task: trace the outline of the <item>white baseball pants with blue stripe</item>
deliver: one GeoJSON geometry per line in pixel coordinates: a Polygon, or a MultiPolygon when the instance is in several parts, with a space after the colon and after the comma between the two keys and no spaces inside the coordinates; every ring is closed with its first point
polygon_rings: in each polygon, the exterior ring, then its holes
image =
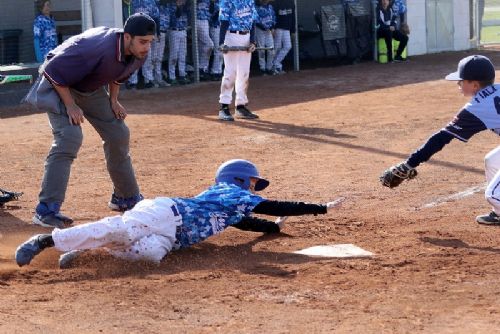
{"type": "Polygon", "coordinates": [[[485,173],[487,182],[487,186],[485,192],[485,197],[488,202],[492,205],[494,212],[500,215],[500,146],[499,146],[488,153],[485,157],[485,173]]]}
{"type": "Polygon", "coordinates": [[[169,74],[169,79],[173,80],[176,79],[176,64],[178,68],[178,73],[180,77],[186,77],[186,70],[185,72],[186,65],[187,43],[187,34],[185,30],[180,31],[174,30],[169,30],[169,66],[168,70],[169,74]]]}
{"type": "Polygon", "coordinates": [[[210,56],[214,47],[214,44],[210,36],[209,29],[209,24],[208,20],[196,20],[197,26],[198,47],[199,51],[199,67],[202,71],[206,72],[208,71],[210,56]]]}
{"type": "Polygon", "coordinates": [[[160,33],[160,36],[155,37],[155,38],[151,44],[151,47],[146,60],[143,66],[143,75],[147,81],[160,81],[162,78],[162,63],[165,47],[165,33],[160,33]]]}
{"type": "Polygon", "coordinates": [[[108,217],[95,222],[78,225],[70,228],[52,230],[52,236],[56,249],[65,252],[77,250],[86,250],[100,248],[104,248],[117,257],[128,260],[146,260],[159,263],[172,249],[177,249],[176,238],[176,228],[182,224],[182,220],[174,201],[165,197],[158,197],[153,200],[149,199],[141,201],[132,209],[119,216],[108,217]]]}
{"type": "Polygon", "coordinates": [[[292,47],[290,31],[282,29],[275,29],[274,38],[274,45],[275,57],[273,63],[274,68],[278,70],[282,70],[282,62],[292,47]]]}
{"type": "Polygon", "coordinates": [[[223,59],[223,55],[219,48],[220,42],[219,44],[220,38],[220,27],[210,27],[210,36],[214,44],[213,55],[212,64],[210,72],[212,74],[221,74],[222,72],[223,59]]]}
{"type": "MultiPolygon", "coordinates": [[[[263,30],[257,27],[255,28],[257,47],[274,48],[274,41],[272,33],[270,30],[263,30]]],[[[274,50],[259,50],[258,52],[259,66],[261,71],[271,70],[273,66],[274,54],[274,50]]]]}

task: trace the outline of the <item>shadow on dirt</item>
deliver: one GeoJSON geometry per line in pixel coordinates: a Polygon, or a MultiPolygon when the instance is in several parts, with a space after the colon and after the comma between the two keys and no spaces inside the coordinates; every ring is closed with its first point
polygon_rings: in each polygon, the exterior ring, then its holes
{"type": "Polygon", "coordinates": [[[110,278],[133,277],[146,278],[151,275],[161,275],[173,280],[192,280],[194,276],[204,276],[216,278],[224,272],[233,271],[241,272],[251,275],[291,278],[296,277],[297,271],[287,267],[291,265],[311,262],[334,261],[338,259],[326,258],[317,258],[291,253],[260,250],[255,252],[252,248],[257,244],[283,238],[293,238],[285,233],[276,235],[263,235],[245,244],[220,246],[206,242],[194,246],[189,248],[173,252],[163,261],[158,266],[152,263],[139,261],[134,262],[126,261],[115,258],[103,250],[93,250],[83,253],[73,262],[72,268],[63,270],[45,270],[54,269],[57,264],[57,255],[51,249],[52,254],[48,256],[42,256],[48,254],[41,254],[42,259],[36,259],[32,265],[25,270],[15,273],[11,270],[5,273],[0,279],[21,281],[37,279],[39,284],[55,284],[65,282],[73,282],[103,280],[110,278]],[[40,270],[44,270],[44,274],[40,275],[40,270]]]}
{"type": "Polygon", "coordinates": [[[466,243],[459,239],[454,238],[450,239],[443,239],[427,237],[423,237],[419,239],[424,242],[432,244],[436,246],[450,248],[463,248],[476,250],[480,251],[496,253],[500,254],[500,249],[491,247],[480,247],[472,246],[466,243]]]}
{"type": "MultiPolygon", "coordinates": [[[[443,79],[445,75],[454,70],[458,61],[467,55],[478,53],[477,49],[468,51],[446,52],[412,57],[411,61],[404,64],[379,64],[375,62],[367,62],[352,66],[341,66],[296,72],[281,76],[252,77],[250,84],[250,100],[257,101],[251,105],[257,111],[261,109],[279,107],[283,106],[284,101],[288,104],[300,103],[378,89],[389,89],[393,87],[443,79]]],[[[149,100],[151,105],[165,106],[160,114],[176,114],[194,117],[216,114],[217,103],[220,87],[220,82],[205,82],[195,85],[128,91],[122,90],[120,100],[126,104],[132,103],[136,100],[149,100]],[[207,101],[207,104],[199,104],[200,100],[207,101]],[[207,109],[207,105],[215,107],[207,109]]],[[[0,108],[0,119],[38,113],[35,109],[24,106],[0,108]]],[[[130,114],[146,114],[157,113],[155,108],[139,109],[125,105],[130,114]]],[[[481,50],[481,54],[488,56],[495,63],[500,63],[500,53],[496,50],[481,50]]]]}

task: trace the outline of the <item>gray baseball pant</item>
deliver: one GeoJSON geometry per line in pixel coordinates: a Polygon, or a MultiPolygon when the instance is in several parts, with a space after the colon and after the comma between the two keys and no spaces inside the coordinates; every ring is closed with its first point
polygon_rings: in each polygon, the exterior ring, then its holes
{"type": "MultiPolygon", "coordinates": [[[[128,198],[139,194],[139,190],[129,153],[129,146],[130,132],[123,120],[116,119],[110,105],[110,100],[106,91],[103,87],[91,93],[83,93],[72,89],[71,92],[76,103],[84,111],[84,116],[99,134],[103,141],[103,147],[108,171],[112,181],[115,195],[119,197],[128,198]]],[[[71,125],[65,108],[60,108],[59,112],[53,111],[47,112],[54,139],[45,163],[45,168],[39,200],[46,203],[57,202],[61,203],[64,201],[72,164],[82,143],[83,137],[81,126],[71,125]]]]}

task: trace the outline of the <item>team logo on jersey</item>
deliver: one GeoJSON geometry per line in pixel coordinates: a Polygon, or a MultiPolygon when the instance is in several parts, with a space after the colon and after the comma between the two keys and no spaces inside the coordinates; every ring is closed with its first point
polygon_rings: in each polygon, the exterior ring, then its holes
{"type": "Polygon", "coordinates": [[[226,220],[228,217],[228,215],[224,213],[210,213],[210,220],[209,220],[212,227],[213,233],[214,235],[220,233],[225,229],[226,225],[226,220]]]}
{"type": "Polygon", "coordinates": [[[340,21],[338,16],[334,15],[329,15],[327,18],[327,25],[328,29],[332,32],[336,32],[340,30],[340,21]]]}

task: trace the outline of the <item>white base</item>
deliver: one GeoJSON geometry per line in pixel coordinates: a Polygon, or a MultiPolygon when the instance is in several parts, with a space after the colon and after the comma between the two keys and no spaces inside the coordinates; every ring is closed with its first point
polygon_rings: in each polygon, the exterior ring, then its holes
{"type": "Polygon", "coordinates": [[[293,252],[293,253],[298,254],[317,257],[328,257],[341,258],[364,257],[369,257],[374,255],[373,253],[365,250],[359,247],[352,244],[339,244],[335,245],[325,245],[315,246],[293,252]]]}

